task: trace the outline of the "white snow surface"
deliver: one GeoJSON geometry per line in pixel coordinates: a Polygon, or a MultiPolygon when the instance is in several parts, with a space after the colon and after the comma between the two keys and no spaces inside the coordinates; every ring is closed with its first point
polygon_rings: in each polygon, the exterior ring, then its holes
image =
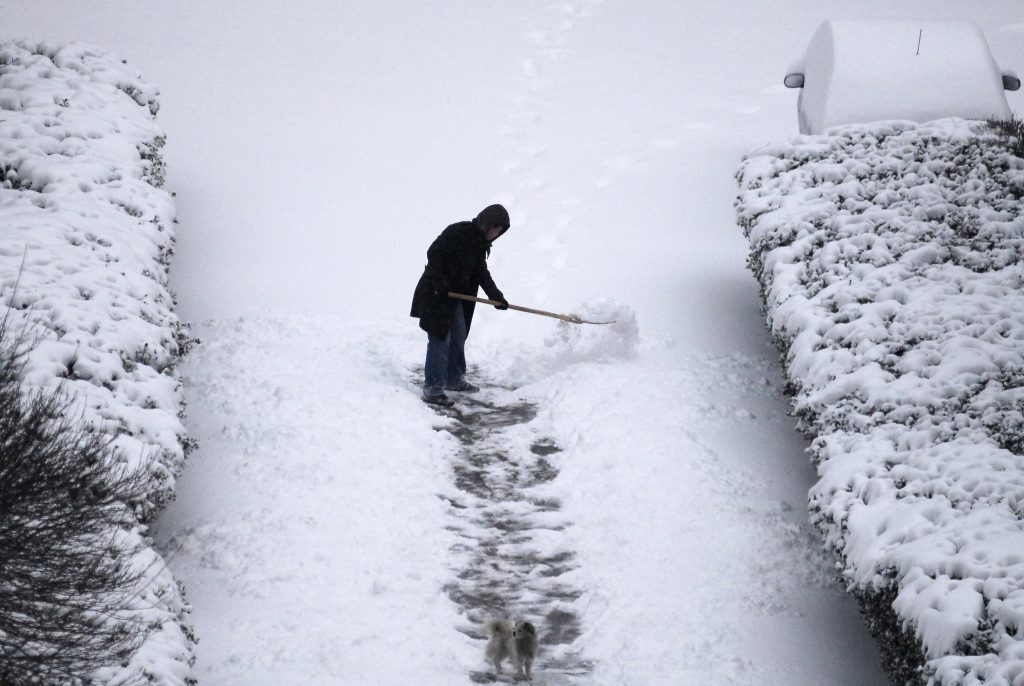
{"type": "Polygon", "coordinates": [[[793,404],[805,431],[814,437],[811,448],[821,478],[811,491],[811,507],[830,544],[843,553],[851,586],[877,588],[894,583],[899,590],[893,607],[920,639],[938,683],[1017,683],[1024,666],[1019,630],[1024,604],[1022,431],[1021,376],[1024,365],[1020,342],[1024,335],[1024,214],[1019,198],[1024,188],[1024,163],[979,124],[950,118],[929,124],[882,124],[837,129],[832,137],[802,137],[754,152],[741,169],[740,220],[751,242],[751,261],[764,289],[771,330],[786,349],[787,376],[797,389],[793,404]]]}
{"type": "MultiPolygon", "coordinates": [[[[794,132],[796,95],[780,84],[780,72],[823,19],[836,15],[958,17],[963,2],[824,1],[816,4],[502,0],[450,3],[303,0],[297,4],[142,0],[15,0],[0,7],[7,33],[58,40],[86,40],[116,49],[162,88],[160,120],[168,132],[167,173],[181,223],[172,281],[202,343],[181,368],[189,410],[185,421],[200,442],[177,486],[178,498],[161,519],[158,540],[188,591],[199,642],[194,674],[202,684],[462,684],[486,669],[482,642],[464,635],[466,616],[444,591],[463,571],[454,524],[474,533],[450,502],[457,445],[447,420],[419,402],[415,379],[426,339],[406,313],[429,243],[446,226],[501,201],[512,213],[512,230],[497,242],[488,264],[512,303],[619,319],[615,327],[576,328],[520,313],[478,309],[467,351],[485,399],[535,403],[537,415],[508,434],[516,446],[543,436],[561,448],[548,456],[559,475],[538,493],[561,501],[556,538],[550,521],[534,517],[537,548],[574,551],[576,567],[565,575],[581,595],[567,607],[581,619],[581,634],[561,652],[593,663],[580,684],[880,685],[887,682],[853,601],[829,579],[834,569],[803,509],[814,475],[783,396],[777,355],[764,329],[756,283],[744,266],[748,248],[735,226],[733,174],[743,153],[794,132]]],[[[1001,66],[1024,65],[1018,0],[995,0],[972,10],[1001,66]]],[[[536,683],[571,683],[557,670],[537,669],[536,683]]]]}
{"type": "Polygon", "coordinates": [[[0,292],[11,332],[29,331],[28,339],[39,341],[27,358],[26,391],[63,388],[84,423],[112,436],[110,460],[147,473],[149,490],[134,512],[139,520],[129,533],[111,537],[112,543],[136,552],[132,563],[144,571],[144,585],[123,601],[127,624],[147,627],[148,637],[132,661],[103,670],[95,677],[108,684],[184,684],[190,673],[191,646],[182,623],[186,609],[169,569],[149,544],[146,522],[173,496],[174,482],[183,467],[185,430],[178,416],[183,394],[172,368],[179,351],[175,336],[178,325],[167,284],[167,264],[172,247],[173,205],[169,194],[158,187],[162,171],[156,156],[162,134],[152,119],[157,107],[155,89],[109,52],[84,44],[1,42],[0,55],[0,292]]]}

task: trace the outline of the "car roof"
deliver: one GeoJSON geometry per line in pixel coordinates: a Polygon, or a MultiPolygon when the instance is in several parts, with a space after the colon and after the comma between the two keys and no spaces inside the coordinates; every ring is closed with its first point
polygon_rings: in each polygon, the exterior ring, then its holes
{"type": "Polygon", "coordinates": [[[895,119],[922,121],[955,116],[976,119],[1009,116],[1010,112],[1003,89],[1001,73],[979,28],[969,20],[849,20],[826,20],[813,35],[803,60],[804,86],[802,105],[812,132],[819,132],[832,126],[850,123],[895,119]]]}

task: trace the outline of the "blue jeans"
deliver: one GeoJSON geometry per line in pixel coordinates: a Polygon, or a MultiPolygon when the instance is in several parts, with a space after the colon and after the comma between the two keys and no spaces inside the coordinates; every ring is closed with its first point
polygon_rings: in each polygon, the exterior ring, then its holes
{"type": "Polygon", "coordinates": [[[463,383],[466,371],[466,363],[464,349],[467,334],[467,330],[462,306],[460,302],[456,308],[453,323],[444,339],[428,335],[428,341],[425,366],[424,396],[434,396],[442,394],[445,388],[456,387],[463,383]]]}

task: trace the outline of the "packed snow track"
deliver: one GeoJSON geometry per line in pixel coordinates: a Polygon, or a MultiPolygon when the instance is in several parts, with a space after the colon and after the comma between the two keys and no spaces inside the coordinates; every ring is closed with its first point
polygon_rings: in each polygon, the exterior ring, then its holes
{"type": "MultiPolygon", "coordinates": [[[[459,536],[451,556],[455,578],[446,588],[449,596],[460,608],[468,624],[459,629],[475,639],[485,639],[479,628],[490,618],[526,619],[538,626],[540,649],[535,681],[546,684],[581,683],[592,667],[575,643],[580,635],[579,619],[572,605],[583,593],[572,583],[572,571],[577,568],[576,557],[565,531],[572,525],[561,512],[561,502],[546,489],[559,473],[548,458],[560,450],[551,438],[523,433],[522,429],[536,416],[536,405],[515,398],[508,389],[484,388],[479,395],[460,394],[454,408],[438,411],[449,420],[441,428],[457,438],[462,448],[452,456],[453,491],[441,495],[451,506],[452,525],[448,528],[459,536]]],[[[488,683],[495,680],[494,672],[474,670],[469,677],[476,683],[488,683]]]]}

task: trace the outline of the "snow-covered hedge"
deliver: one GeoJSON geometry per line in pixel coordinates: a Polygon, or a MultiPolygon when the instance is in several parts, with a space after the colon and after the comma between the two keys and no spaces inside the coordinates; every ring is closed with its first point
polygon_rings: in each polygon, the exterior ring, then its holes
{"type": "Polygon", "coordinates": [[[750,242],[749,265],[761,284],[769,326],[782,351],[799,426],[812,438],[810,451],[821,477],[810,493],[811,514],[843,561],[850,589],[861,599],[868,621],[883,636],[889,669],[898,683],[977,684],[1024,684],[1024,258],[1024,163],[980,123],[951,119],[919,125],[898,122],[837,129],[827,136],[802,136],[748,155],[739,172],[738,220],[750,242]]]}
{"type": "Polygon", "coordinates": [[[157,91],[119,60],[91,46],[1,42],[0,53],[0,295],[14,330],[29,326],[39,338],[28,360],[25,390],[62,387],[71,396],[83,422],[112,436],[111,459],[148,474],[146,491],[132,505],[138,523],[117,539],[134,554],[133,563],[147,570],[145,586],[124,601],[135,625],[148,636],[133,660],[126,665],[114,665],[96,676],[101,682],[183,684],[189,679],[193,642],[182,619],[186,609],[175,581],[146,539],[146,524],[173,495],[174,483],[183,466],[188,439],[179,417],[183,395],[173,369],[189,340],[173,311],[173,298],[167,286],[167,271],[173,248],[173,202],[162,188],[163,168],[159,153],[164,138],[154,121],[157,91]]]}

